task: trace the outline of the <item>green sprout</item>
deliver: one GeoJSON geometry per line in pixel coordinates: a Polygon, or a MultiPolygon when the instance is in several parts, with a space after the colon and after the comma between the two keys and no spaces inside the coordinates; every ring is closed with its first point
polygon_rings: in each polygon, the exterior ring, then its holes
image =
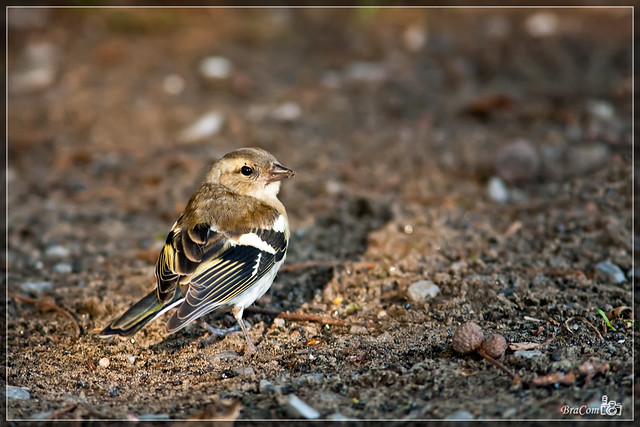
{"type": "Polygon", "coordinates": [[[597,311],[603,318],[606,324],[609,328],[612,331],[616,331],[616,327],[612,326],[608,318],[602,309],[597,309],[597,311]]]}

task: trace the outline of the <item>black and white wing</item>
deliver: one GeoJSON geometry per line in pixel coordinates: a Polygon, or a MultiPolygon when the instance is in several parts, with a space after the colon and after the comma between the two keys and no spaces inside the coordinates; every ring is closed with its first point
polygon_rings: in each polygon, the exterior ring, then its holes
{"type": "Polygon", "coordinates": [[[284,258],[287,247],[287,236],[285,232],[285,217],[279,216],[271,229],[256,228],[237,236],[230,237],[212,227],[208,227],[206,237],[202,243],[198,239],[203,236],[202,230],[189,231],[179,230],[173,240],[180,243],[173,246],[175,250],[167,251],[167,260],[173,254],[173,260],[167,271],[161,269],[162,277],[168,280],[167,293],[171,294],[171,287],[189,281],[189,287],[182,304],[169,320],[167,326],[169,332],[174,332],[197,318],[222,306],[229,305],[232,300],[246,291],[262,278],[284,258]]]}

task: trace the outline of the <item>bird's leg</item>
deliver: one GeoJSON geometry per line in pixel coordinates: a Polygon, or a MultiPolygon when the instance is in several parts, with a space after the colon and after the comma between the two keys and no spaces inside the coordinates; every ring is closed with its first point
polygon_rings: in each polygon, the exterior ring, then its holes
{"type": "Polygon", "coordinates": [[[230,328],[215,328],[206,322],[202,320],[201,326],[209,332],[212,336],[211,338],[224,336],[239,329],[239,328],[238,324],[230,328]]]}
{"type": "Polygon", "coordinates": [[[240,306],[233,306],[232,313],[235,318],[240,326],[244,334],[250,351],[256,351],[257,349],[253,343],[249,335],[245,326],[242,318],[244,307],[240,306]]]}

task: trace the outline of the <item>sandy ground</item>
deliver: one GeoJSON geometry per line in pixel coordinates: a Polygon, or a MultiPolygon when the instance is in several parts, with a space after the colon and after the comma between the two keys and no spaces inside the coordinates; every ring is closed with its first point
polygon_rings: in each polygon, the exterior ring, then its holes
{"type": "MultiPolygon", "coordinates": [[[[615,421],[632,418],[636,393],[633,354],[638,328],[634,326],[632,218],[631,14],[629,9],[367,9],[276,9],[101,9],[9,10],[8,244],[7,299],[6,417],[10,420],[77,419],[395,419],[559,419],[615,421]],[[249,355],[239,331],[215,338],[198,323],[168,336],[161,318],[128,341],[98,339],[95,333],[154,287],[153,266],[167,232],[213,160],[241,146],[262,146],[299,173],[283,185],[281,198],[289,213],[293,232],[287,262],[270,291],[245,316],[259,351],[249,355]],[[452,350],[452,336],[460,324],[473,319],[486,334],[501,333],[510,345],[501,361],[518,382],[476,354],[461,355],[452,350]],[[610,412],[599,413],[603,398],[621,405],[610,412]],[[611,318],[608,327],[598,309],[611,318]]],[[[235,321],[228,313],[205,317],[215,327],[234,327],[235,321]]]]}

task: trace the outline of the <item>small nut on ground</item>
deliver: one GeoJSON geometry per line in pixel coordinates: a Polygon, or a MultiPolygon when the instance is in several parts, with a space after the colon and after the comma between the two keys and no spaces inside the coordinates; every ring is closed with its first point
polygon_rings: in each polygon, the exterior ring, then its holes
{"type": "Polygon", "coordinates": [[[495,359],[499,359],[503,356],[506,349],[507,345],[506,339],[502,335],[498,334],[492,334],[482,343],[481,347],[487,354],[495,359]]]}
{"type": "Polygon", "coordinates": [[[466,354],[475,351],[482,343],[484,339],[482,328],[474,322],[468,322],[459,326],[453,337],[453,348],[457,353],[466,354]]]}

